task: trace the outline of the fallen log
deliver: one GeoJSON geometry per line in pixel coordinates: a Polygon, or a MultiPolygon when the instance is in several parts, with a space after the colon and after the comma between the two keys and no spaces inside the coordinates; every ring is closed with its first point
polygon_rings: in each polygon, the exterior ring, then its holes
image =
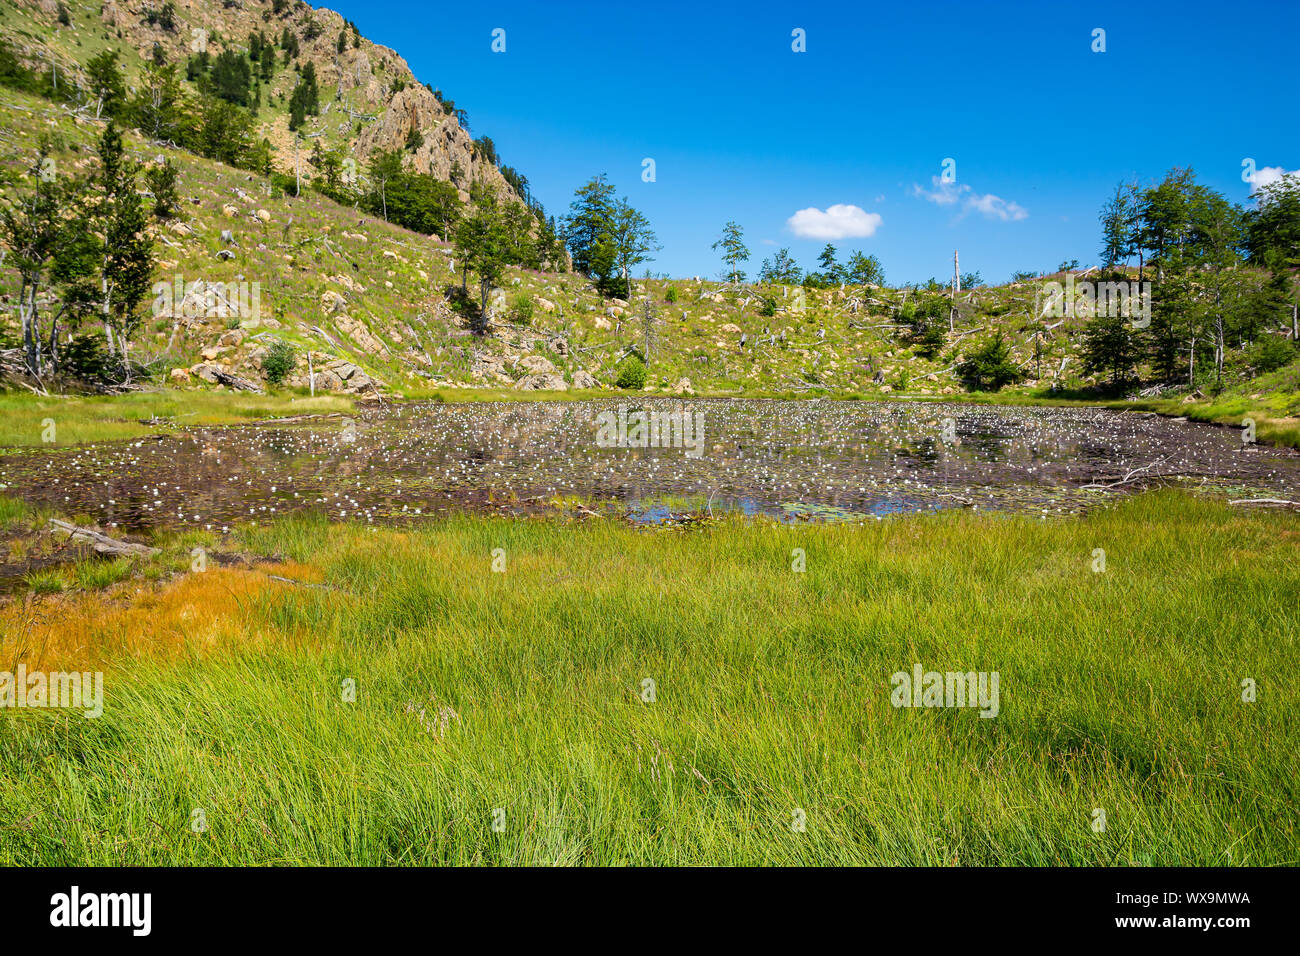
{"type": "Polygon", "coordinates": [[[71,540],[89,542],[97,553],[118,557],[149,556],[159,553],[159,549],[112,538],[99,532],[56,519],[50,519],[50,523],[54,528],[67,534],[71,540]]]}
{"type": "Polygon", "coordinates": [[[212,367],[211,372],[213,376],[219,383],[236,390],[248,391],[260,394],[265,393],[261,386],[251,381],[212,367]]]}
{"type": "Polygon", "coordinates": [[[1292,501],[1283,499],[1265,498],[1259,498],[1257,499],[1241,499],[1228,501],[1230,505],[1248,505],[1281,506],[1300,507],[1300,501],[1292,501]]]}

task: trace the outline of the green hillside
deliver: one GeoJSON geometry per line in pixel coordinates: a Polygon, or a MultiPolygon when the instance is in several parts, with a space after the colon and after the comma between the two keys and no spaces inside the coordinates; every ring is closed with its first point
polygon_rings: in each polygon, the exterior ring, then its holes
{"type": "MultiPolygon", "coordinates": [[[[464,388],[525,392],[615,388],[628,361],[648,364],[644,385],[634,376],[622,382],[651,392],[854,396],[953,395],[1009,384],[1002,396],[1098,400],[1108,379],[1082,362],[1087,319],[1044,316],[1043,285],[1065,273],[951,293],[936,282],[927,289],[821,283],[829,287],[656,278],[636,279],[627,298],[614,298],[583,275],[508,266],[493,285],[487,334],[474,334],[478,275],[467,281],[452,244],[384,221],[356,199],[350,206],[310,187],[338,176],[340,161],[361,169],[383,151],[404,149],[407,168],[436,179],[455,163],[465,217],[491,193],[510,205],[525,180],[461,127],[464,114],[418,81],[398,55],[363,39],[337,14],[279,0],[238,6],[202,4],[176,11],[169,29],[151,4],[3,3],[4,29],[20,65],[43,77],[41,63],[56,63],[65,84],[92,86],[87,65],[106,50],[116,51],[130,93],[152,59],[187,63],[200,36],[208,52],[249,50],[243,38],[258,32],[275,45],[265,82],[253,55],[252,139],[263,139],[270,165],[241,169],[128,130],[127,153],[140,165],[142,198],[148,171],[168,163],[178,169],[176,217],[151,220],[154,288],[131,346],[144,382],[181,388],[276,387],[358,395],[418,396],[464,388]],[[319,78],[321,106],[290,133],[291,100],[309,62],[319,78]],[[972,379],[969,359],[995,341],[1003,344],[1002,379],[972,379]],[[432,104],[436,115],[401,126],[432,104]],[[301,52],[280,48],[289,33],[301,52]],[[282,378],[271,370],[277,361],[290,365],[282,378]]],[[[95,145],[105,126],[97,100],[61,101],[52,89],[25,91],[0,87],[0,160],[9,174],[8,196],[30,188],[39,141],[48,136],[59,169],[86,176],[96,168],[95,145]]],[[[1181,383],[1135,380],[1105,397],[1143,399],[1165,408],[1216,396],[1231,416],[1252,407],[1286,423],[1300,408],[1300,371],[1292,342],[1263,365],[1247,341],[1237,341],[1222,375],[1181,383]]],[[[15,271],[0,269],[1,345],[17,347],[15,271]]],[[[1100,278],[1094,270],[1073,270],[1069,278],[1100,278]]],[[[185,85],[193,91],[215,82],[210,76],[185,85]]],[[[337,199],[352,193],[323,185],[337,199]]],[[[1120,268],[1110,278],[1138,277],[1120,268]]]]}

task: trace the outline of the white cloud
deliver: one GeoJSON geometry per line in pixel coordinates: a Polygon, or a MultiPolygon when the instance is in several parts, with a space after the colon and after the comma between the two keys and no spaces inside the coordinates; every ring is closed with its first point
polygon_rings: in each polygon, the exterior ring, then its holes
{"type": "Polygon", "coordinates": [[[787,220],[787,226],[799,238],[826,240],[835,240],[872,236],[884,221],[879,214],[866,212],[856,205],[834,204],[823,211],[814,207],[799,210],[787,220]]]}
{"type": "Polygon", "coordinates": [[[1287,176],[1297,175],[1300,170],[1288,171],[1282,167],[1263,167],[1257,169],[1249,180],[1252,195],[1264,187],[1281,180],[1287,176]]]}
{"type": "Polygon", "coordinates": [[[912,195],[940,205],[950,205],[958,202],[961,192],[970,190],[969,186],[963,185],[959,187],[955,182],[941,180],[938,176],[932,177],[933,191],[928,191],[919,185],[914,183],[912,189],[912,195]]]}
{"type": "Polygon", "coordinates": [[[915,197],[943,206],[955,205],[960,202],[963,212],[976,211],[990,219],[994,218],[1004,221],[1018,221],[1028,217],[1028,211],[1014,201],[1005,200],[993,194],[976,194],[969,185],[942,180],[939,176],[933,176],[931,180],[933,189],[928,190],[917,184],[913,184],[912,193],[915,197]]]}

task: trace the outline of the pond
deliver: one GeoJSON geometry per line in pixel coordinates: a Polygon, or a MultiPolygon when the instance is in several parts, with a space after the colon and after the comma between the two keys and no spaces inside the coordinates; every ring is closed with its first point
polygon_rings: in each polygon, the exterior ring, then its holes
{"type": "Polygon", "coordinates": [[[1241,431],[1150,415],[1089,408],[982,406],[929,403],[662,398],[546,403],[420,403],[366,408],[354,418],[327,417],[226,427],[187,427],[141,440],[7,451],[0,455],[2,492],[130,532],[189,527],[220,530],[309,509],[336,519],[399,523],[459,511],[530,513],[556,510],[625,514],[638,521],[662,521],[733,510],[791,520],[855,520],[957,507],[1050,515],[1078,512],[1091,504],[1157,482],[1238,497],[1300,498],[1300,453],[1241,441],[1241,431]]]}

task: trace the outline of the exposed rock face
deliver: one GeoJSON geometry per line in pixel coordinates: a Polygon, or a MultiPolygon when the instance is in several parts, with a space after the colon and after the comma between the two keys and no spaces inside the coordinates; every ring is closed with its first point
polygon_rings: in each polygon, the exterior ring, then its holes
{"type": "Polygon", "coordinates": [[[520,378],[515,384],[515,388],[523,391],[536,390],[568,391],[568,386],[559,374],[535,373],[520,378]]]}
{"type": "Polygon", "coordinates": [[[542,356],[529,355],[521,358],[516,362],[517,367],[523,369],[528,373],[548,375],[553,375],[557,373],[557,369],[552,362],[542,356]]]}
{"type": "Polygon", "coordinates": [[[493,381],[507,385],[513,384],[512,379],[505,374],[505,357],[488,354],[478,353],[473,356],[471,367],[471,375],[474,379],[493,381]]]}
{"type": "MultiPolygon", "coordinates": [[[[335,375],[340,380],[342,390],[347,392],[358,393],[369,391],[374,384],[371,378],[355,364],[340,360],[328,364],[323,371],[335,375]]],[[[323,387],[320,383],[320,377],[318,374],[318,389],[323,387]]]]}
{"type": "MultiPolygon", "coordinates": [[[[315,379],[314,386],[319,391],[339,391],[343,389],[343,381],[336,372],[328,369],[323,369],[315,372],[315,379]]],[[[309,384],[309,381],[305,381],[304,384],[309,384]]]]}
{"type": "MultiPolygon", "coordinates": [[[[212,39],[211,53],[227,48],[225,38],[239,38],[230,44],[238,48],[254,30],[264,30],[275,42],[286,27],[299,37],[299,62],[314,62],[320,93],[321,116],[309,118],[309,126],[325,131],[332,142],[343,136],[343,152],[364,165],[375,151],[401,149],[411,168],[448,180],[453,163],[459,162],[463,174],[458,185],[465,198],[472,183],[484,182],[502,197],[518,198],[492,161],[474,158],[472,136],[426,87],[418,82],[405,59],[392,49],[362,39],[359,46],[352,46],[350,29],[339,12],[291,2],[282,13],[272,13],[270,3],[229,0],[183,0],[174,5],[176,25],[171,31],[147,22],[145,11],[162,7],[162,0],[110,0],[96,5],[102,26],[148,59],[156,41],[170,62],[184,64],[199,29],[212,39]],[[405,149],[408,134],[414,127],[423,137],[423,144],[413,153],[405,149]],[[343,52],[336,49],[339,33],[347,29],[349,40],[343,52]],[[314,25],[316,36],[309,36],[308,25],[314,25]]],[[[274,163],[283,173],[293,171],[293,136],[283,115],[271,121],[262,121],[258,136],[267,136],[275,149],[274,163]]],[[[287,98],[298,75],[292,70],[279,69],[263,94],[287,98]]],[[[36,11],[46,21],[54,24],[59,5],[56,0],[17,0],[36,11]]],[[[262,220],[263,210],[249,210],[251,216],[262,220]]]]}
{"type": "Polygon", "coordinates": [[[499,195],[515,195],[491,161],[475,159],[472,137],[459,123],[455,115],[448,114],[435,96],[422,86],[412,85],[393,94],[379,118],[362,129],[357,141],[358,152],[367,156],[377,151],[404,150],[411,131],[416,130],[424,140],[417,150],[409,154],[412,169],[450,182],[453,164],[459,164],[461,175],[457,184],[464,198],[468,198],[468,188],[472,183],[483,182],[495,189],[499,195]]]}
{"type": "Polygon", "coordinates": [[[328,290],[321,294],[320,303],[320,311],[326,315],[342,311],[346,306],[346,299],[340,294],[332,290],[328,290]]]}
{"type": "Polygon", "coordinates": [[[387,351],[383,342],[373,335],[363,323],[345,314],[340,314],[335,317],[334,321],[340,332],[347,336],[357,347],[372,355],[380,355],[387,351]]]}

